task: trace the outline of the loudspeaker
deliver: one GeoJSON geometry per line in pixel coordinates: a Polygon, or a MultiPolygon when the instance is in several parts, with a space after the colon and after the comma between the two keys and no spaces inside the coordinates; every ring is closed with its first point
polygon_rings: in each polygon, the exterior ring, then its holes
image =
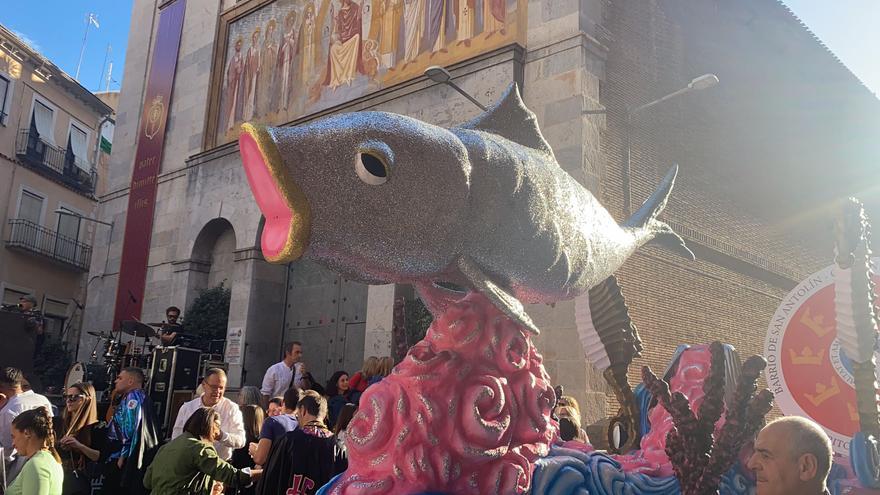
{"type": "Polygon", "coordinates": [[[174,398],[188,394],[190,397],[197,387],[199,378],[199,368],[201,351],[194,349],[174,346],[170,347],[159,347],[154,350],[153,363],[150,375],[150,381],[149,396],[154,406],[156,415],[164,432],[169,433],[173,425],[172,416],[176,414],[182,401],[176,404],[174,398]],[[176,394],[182,391],[186,394],[176,394]]]}

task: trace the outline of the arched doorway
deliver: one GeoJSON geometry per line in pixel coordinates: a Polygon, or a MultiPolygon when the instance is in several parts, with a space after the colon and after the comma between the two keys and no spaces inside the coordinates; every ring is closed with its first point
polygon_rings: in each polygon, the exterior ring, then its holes
{"type": "Polygon", "coordinates": [[[223,218],[217,218],[210,221],[202,228],[195,241],[192,252],[191,260],[210,266],[204,287],[198,287],[202,289],[217,286],[224,283],[227,287],[232,276],[234,253],[236,245],[236,237],[233,227],[229,221],[223,218]]]}

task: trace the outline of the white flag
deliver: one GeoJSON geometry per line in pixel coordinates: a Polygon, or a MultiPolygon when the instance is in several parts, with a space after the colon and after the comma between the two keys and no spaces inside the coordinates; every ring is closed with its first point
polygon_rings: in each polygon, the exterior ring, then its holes
{"type": "Polygon", "coordinates": [[[99,25],[95,14],[91,13],[89,15],[88,22],[92,24],[97,28],[99,28],[99,25]]]}

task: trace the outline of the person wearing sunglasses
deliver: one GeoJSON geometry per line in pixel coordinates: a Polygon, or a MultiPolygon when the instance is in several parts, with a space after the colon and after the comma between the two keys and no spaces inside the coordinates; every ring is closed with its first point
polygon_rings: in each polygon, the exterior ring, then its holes
{"type": "Polygon", "coordinates": [[[97,412],[96,396],[94,388],[90,383],[75,383],[67,389],[64,396],[65,406],[62,416],[62,426],[59,431],[61,437],[58,443],[59,454],[62,459],[62,466],[65,472],[63,491],[63,495],[87,495],[91,493],[91,480],[87,470],[87,465],[98,461],[100,453],[94,446],[93,436],[97,434],[98,419],[97,412]]]}

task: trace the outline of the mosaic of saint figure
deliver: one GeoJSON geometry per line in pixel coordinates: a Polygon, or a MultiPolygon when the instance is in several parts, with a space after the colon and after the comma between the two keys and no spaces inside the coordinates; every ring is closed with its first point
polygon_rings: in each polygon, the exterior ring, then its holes
{"type": "Polygon", "coordinates": [[[403,54],[403,62],[408,63],[417,58],[420,52],[422,35],[425,21],[424,17],[425,4],[425,0],[403,0],[404,6],[403,21],[401,25],[402,37],[404,43],[403,54]]]}
{"type": "Polygon", "coordinates": [[[261,30],[258,25],[254,30],[251,36],[251,45],[248,49],[244,58],[244,89],[245,87],[242,119],[245,121],[253,120],[257,115],[257,87],[259,82],[260,62],[260,54],[259,41],[261,30]]]}
{"type": "Polygon", "coordinates": [[[471,44],[470,40],[474,35],[475,13],[475,0],[454,0],[456,5],[455,11],[457,14],[457,27],[456,36],[459,45],[463,43],[467,46],[471,44]]]}
{"type": "Polygon", "coordinates": [[[240,121],[242,116],[243,93],[242,82],[243,78],[244,62],[241,52],[243,41],[241,37],[237,37],[234,46],[234,52],[227,65],[225,73],[225,84],[222,99],[224,103],[221,107],[223,110],[221,128],[225,130],[230,130],[234,129],[236,122],[240,121]],[[222,123],[226,123],[224,127],[222,123]]]}
{"type": "Polygon", "coordinates": [[[303,18],[298,49],[301,64],[300,73],[300,81],[306,87],[309,83],[311,74],[315,69],[315,60],[316,56],[315,49],[316,34],[317,34],[315,6],[313,2],[308,1],[303,12],[303,18]]]}
{"type": "Polygon", "coordinates": [[[272,18],[267,22],[263,44],[260,54],[260,63],[257,100],[257,115],[261,116],[265,115],[278,108],[276,83],[277,77],[276,67],[279,49],[277,40],[275,35],[276,25],[276,20],[272,18]]]}
{"type": "Polygon", "coordinates": [[[333,89],[342,85],[351,84],[358,73],[364,74],[362,59],[362,23],[360,6],[352,0],[343,0],[337,13],[331,8],[332,29],[326,74],[323,84],[333,89]]]}
{"type": "Polygon", "coordinates": [[[402,15],[402,0],[379,0],[380,12],[375,13],[381,18],[379,33],[379,46],[378,50],[382,65],[386,67],[393,67],[396,63],[395,53],[398,45],[398,28],[402,15]]]}
{"type": "Polygon", "coordinates": [[[483,0],[483,32],[490,36],[499,30],[504,33],[506,10],[506,0],[483,0]]]}
{"type": "Polygon", "coordinates": [[[296,56],[297,44],[296,27],[297,15],[295,10],[291,10],[285,17],[285,31],[283,35],[281,44],[278,51],[278,57],[276,65],[278,96],[281,100],[276,103],[285,112],[292,109],[296,85],[294,71],[296,56]]]}

